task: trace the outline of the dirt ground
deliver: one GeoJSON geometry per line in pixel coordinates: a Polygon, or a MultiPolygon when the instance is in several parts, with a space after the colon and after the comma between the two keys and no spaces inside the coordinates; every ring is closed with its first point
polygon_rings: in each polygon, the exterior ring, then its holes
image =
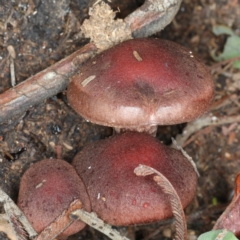
{"type": "MultiPolygon", "coordinates": [[[[10,76],[10,52],[13,48],[16,55],[14,61],[17,84],[70,54],[88,42],[78,32],[83,21],[87,16],[87,10],[93,1],[81,0],[42,0],[0,0],[0,94],[11,87],[10,76]]],[[[113,132],[110,128],[99,126],[87,122],[79,116],[68,106],[65,91],[30,109],[25,113],[0,125],[0,187],[4,190],[16,201],[21,176],[30,165],[42,159],[56,156],[56,146],[62,146],[62,158],[70,162],[76,153],[81,150],[86,143],[110,136],[113,132]]],[[[227,35],[215,36],[212,31],[212,27],[218,24],[230,27],[236,34],[240,36],[240,0],[183,0],[180,10],[173,22],[160,33],[155,36],[171,40],[187,47],[198,54],[211,70],[216,84],[216,94],[214,103],[210,111],[215,117],[220,118],[224,116],[236,116],[240,114],[240,83],[240,76],[238,71],[232,67],[232,64],[218,65],[211,58],[211,52],[220,53],[223,49],[227,35]]],[[[183,144],[184,148],[195,161],[200,173],[196,197],[193,202],[186,210],[190,240],[194,240],[202,233],[210,230],[233,196],[234,181],[235,177],[240,170],[240,149],[239,145],[240,133],[240,124],[233,120],[229,123],[222,125],[210,125],[196,132],[183,144]]],[[[172,239],[174,232],[173,220],[141,226],[133,226],[126,228],[118,228],[122,234],[126,234],[131,239],[141,240],[172,239]]],[[[176,137],[184,131],[186,124],[176,126],[159,127],[157,137],[167,145],[171,145],[171,137],[176,137]]],[[[117,16],[123,18],[139,6],[144,1],[130,0],[112,0],[113,9],[121,8],[121,13],[117,16]]],[[[88,227],[69,239],[80,239],[108,239],[104,235],[88,227]]]]}

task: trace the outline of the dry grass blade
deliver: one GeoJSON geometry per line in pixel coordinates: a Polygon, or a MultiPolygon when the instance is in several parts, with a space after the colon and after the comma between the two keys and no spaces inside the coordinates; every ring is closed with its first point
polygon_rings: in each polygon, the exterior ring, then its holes
{"type": "Polygon", "coordinates": [[[37,234],[22,212],[17,206],[10,198],[5,192],[0,189],[0,202],[2,202],[4,207],[4,209],[9,219],[9,221],[16,234],[19,240],[20,239],[27,239],[28,235],[31,238],[35,237],[37,234]]]}
{"type": "Polygon", "coordinates": [[[144,176],[152,174],[156,174],[158,175],[153,177],[154,181],[160,186],[164,193],[168,195],[169,197],[170,202],[173,214],[175,218],[175,227],[176,229],[175,240],[183,240],[187,239],[187,229],[185,217],[182,205],[178,195],[176,191],[172,185],[168,180],[166,177],[156,170],[155,169],[145,165],[139,165],[138,167],[134,169],[134,173],[138,176],[144,176]]]}
{"type": "Polygon", "coordinates": [[[177,148],[176,149],[180,150],[181,152],[187,159],[191,164],[193,167],[198,177],[200,177],[200,175],[197,168],[195,163],[192,158],[193,157],[190,157],[184,149],[179,145],[178,145],[177,141],[173,138],[171,138],[172,140],[173,145],[177,148]]]}
{"type": "Polygon", "coordinates": [[[23,225],[19,220],[15,214],[14,214],[12,210],[7,207],[6,209],[5,207],[5,212],[7,209],[7,215],[10,220],[10,224],[15,233],[18,240],[27,240],[29,239],[27,231],[25,230],[23,225]]]}
{"type": "Polygon", "coordinates": [[[97,217],[96,213],[93,212],[89,213],[81,209],[72,212],[71,217],[76,220],[77,219],[79,219],[84,222],[90,226],[103,233],[111,239],[116,240],[129,240],[128,238],[121,236],[119,232],[117,230],[111,229],[113,228],[109,225],[105,223],[100,219],[97,217]]]}
{"type": "Polygon", "coordinates": [[[183,132],[183,134],[181,134],[176,137],[176,142],[177,140],[178,144],[184,147],[186,145],[185,143],[190,136],[201,129],[208,126],[217,126],[230,123],[236,122],[240,122],[240,115],[229,116],[217,117],[213,116],[212,113],[208,113],[192,122],[187,125],[183,132]]]}
{"type": "Polygon", "coordinates": [[[63,212],[60,216],[56,218],[54,222],[53,222],[42,231],[34,240],[52,240],[54,239],[60,234],[68,227],[74,222],[74,219],[70,218],[70,213],[78,209],[82,208],[82,204],[80,200],[79,199],[75,199],[70,205],[68,209],[63,212]]]}
{"type": "Polygon", "coordinates": [[[0,232],[2,232],[6,234],[9,239],[13,240],[17,240],[17,237],[10,223],[9,224],[9,219],[7,215],[5,214],[0,214],[0,232]]]}

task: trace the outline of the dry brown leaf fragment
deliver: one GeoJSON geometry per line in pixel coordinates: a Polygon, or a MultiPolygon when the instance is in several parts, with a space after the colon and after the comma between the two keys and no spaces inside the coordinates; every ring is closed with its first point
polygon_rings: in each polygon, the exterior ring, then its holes
{"type": "Polygon", "coordinates": [[[100,4],[96,4],[89,9],[89,13],[90,17],[89,19],[85,20],[81,28],[82,32],[86,37],[91,39],[91,43],[92,41],[96,45],[100,52],[109,48],[121,42],[132,38],[131,30],[127,24],[121,19],[116,19],[115,21],[116,14],[107,3],[101,2],[100,4]]]}

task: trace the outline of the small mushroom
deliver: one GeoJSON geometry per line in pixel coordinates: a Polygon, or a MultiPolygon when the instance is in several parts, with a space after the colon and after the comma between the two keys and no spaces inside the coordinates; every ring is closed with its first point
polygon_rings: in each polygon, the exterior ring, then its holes
{"type": "Polygon", "coordinates": [[[72,163],[85,185],[91,201],[92,209],[102,219],[106,222],[113,225],[121,225],[138,224],[161,220],[172,216],[172,209],[167,196],[152,179],[153,176],[139,177],[134,174],[134,170],[140,164],[144,164],[157,170],[169,180],[179,196],[183,207],[186,207],[194,197],[196,188],[197,176],[190,162],[178,151],[162,144],[157,139],[146,133],[132,132],[122,133],[88,145],[76,155],[72,163]]]}
{"type": "Polygon", "coordinates": [[[103,52],[90,60],[82,67],[81,71],[73,76],[69,85],[67,94],[69,102],[73,109],[86,119],[97,124],[113,127],[118,131],[121,129],[127,129],[147,132],[155,134],[157,125],[170,125],[188,122],[202,115],[209,107],[213,99],[214,87],[213,80],[211,75],[203,63],[189,50],[171,41],[150,38],[146,39],[137,39],[129,40],[103,52]]]}
{"type": "MultiPolygon", "coordinates": [[[[18,205],[34,228],[39,233],[42,231],[60,215],[63,211],[69,207],[73,200],[78,199],[82,202],[83,208],[87,211],[91,210],[89,198],[83,183],[73,167],[65,161],[57,159],[45,159],[31,166],[24,174],[21,180],[18,201],[18,205]]],[[[73,234],[81,230],[86,224],[80,221],[77,221],[73,223],[65,230],[61,233],[60,238],[64,239],[73,234]]]]}

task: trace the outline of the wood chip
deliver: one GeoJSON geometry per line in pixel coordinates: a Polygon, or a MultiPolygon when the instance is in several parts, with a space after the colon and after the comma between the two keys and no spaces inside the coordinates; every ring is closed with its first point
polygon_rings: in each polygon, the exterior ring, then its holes
{"type": "Polygon", "coordinates": [[[92,75],[90,76],[84,80],[82,80],[84,81],[80,84],[84,87],[88,84],[97,77],[94,75],[92,75]]]}
{"type": "Polygon", "coordinates": [[[137,51],[134,50],[133,53],[134,57],[138,60],[136,61],[142,61],[143,60],[137,51]]]}

